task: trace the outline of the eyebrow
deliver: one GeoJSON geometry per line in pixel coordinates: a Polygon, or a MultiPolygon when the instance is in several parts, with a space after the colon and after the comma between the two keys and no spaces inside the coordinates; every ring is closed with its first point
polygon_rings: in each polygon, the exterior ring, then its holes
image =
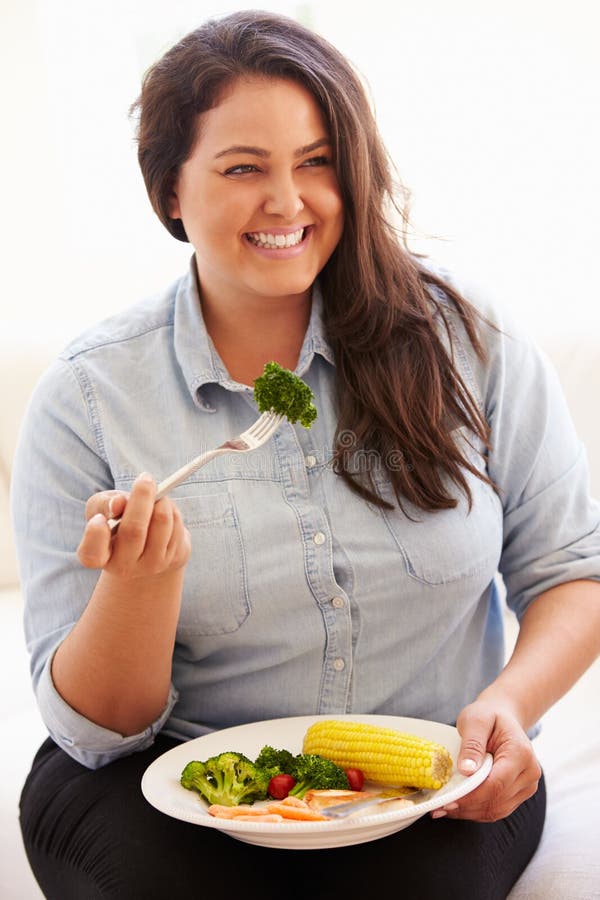
{"type": "MultiPolygon", "coordinates": [[[[247,154],[257,156],[261,158],[267,158],[271,155],[269,151],[259,147],[247,145],[233,145],[217,153],[214,158],[217,159],[227,155],[240,154],[247,154]]],[[[294,151],[294,157],[300,157],[317,149],[323,146],[330,145],[331,141],[327,138],[321,138],[309,144],[301,147],[294,151]]]]}

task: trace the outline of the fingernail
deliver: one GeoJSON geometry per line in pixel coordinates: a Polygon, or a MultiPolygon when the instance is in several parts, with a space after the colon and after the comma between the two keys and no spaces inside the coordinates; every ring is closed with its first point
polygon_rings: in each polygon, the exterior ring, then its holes
{"type": "Polygon", "coordinates": [[[106,523],[106,519],[104,515],[99,513],[91,517],[88,524],[92,524],[96,525],[97,524],[106,523]]]}
{"type": "Polygon", "coordinates": [[[141,472],[136,479],[137,482],[150,482],[150,483],[154,482],[152,475],[147,472],[141,472]]]}
{"type": "Polygon", "coordinates": [[[432,818],[435,819],[441,818],[446,816],[447,814],[446,810],[442,809],[437,809],[432,812],[431,815],[432,818]]]}
{"type": "Polygon", "coordinates": [[[109,517],[113,518],[114,514],[113,506],[114,496],[109,499],[108,507],[108,511],[109,517]]]}
{"type": "Polygon", "coordinates": [[[457,802],[452,802],[447,804],[446,804],[444,808],[447,811],[453,811],[457,809],[458,809],[459,805],[457,802]]]}
{"type": "Polygon", "coordinates": [[[477,762],[472,759],[463,759],[460,764],[459,767],[462,772],[466,774],[473,774],[478,768],[477,762]]]}

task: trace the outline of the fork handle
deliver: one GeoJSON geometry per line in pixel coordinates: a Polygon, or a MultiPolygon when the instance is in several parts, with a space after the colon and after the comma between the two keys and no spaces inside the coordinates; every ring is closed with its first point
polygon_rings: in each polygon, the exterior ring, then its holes
{"type": "MultiPolygon", "coordinates": [[[[165,496],[174,488],[183,482],[196,471],[217,456],[227,451],[227,448],[216,448],[199,455],[166,478],[158,484],[155,498],[155,502],[161,499],[165,496]]],[[[122,517],[118,517],[109,519],[108,523],[111,533],[115,534],[122,517]]]]}
{"type": "Polygon", "coordinates": [[[174,488],[185,481],[186,479],[200,468],[217,456],[227,451],[223,448],[217,448],[201,454],[186,464],[158,484],[155,502],[161,499],[174,488]]]}
{"type": "Polygon", "coordinates": [[[419,790],[407,793],[400,793],[395,796],[385,796],[381,795],[373,796],[364,800],[352,800],[329,807],[322,810],[322,814],[333,819],[341,819],[349,816],[358,810],[362,810],[371,806],[380,806],[401,800],[410,800],[411,804],[416,803],[428,797],[430,793],[423,790],[419,790]]]}

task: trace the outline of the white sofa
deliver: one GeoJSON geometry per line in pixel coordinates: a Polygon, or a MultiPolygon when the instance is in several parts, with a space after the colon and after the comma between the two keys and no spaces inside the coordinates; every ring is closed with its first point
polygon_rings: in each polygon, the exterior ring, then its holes
{"type": "MultiPolygon", "coordinates": [[[[28,867],[18,828],[18,795],[35,751],[46,734],[35,706],[28,675],[28,661],[22,633],[22,607],[9,523],[8,496],[12,457],[19,425],[31,388],[58,348],[54,345],[10,340],[5,337],[0,338],[0,382],[3,401],[0,429],[0,542],[4,549],[0,562],[0,616],[2,651],[0,661],[3,689],[0,710],[0,746],[3,752],[0,785],[0,896],[5,900],[32,900],[43,897],[28,867]]],[[[547,776],[549,799],[547,824],[542,843],[530,866],[510,894],[510,900],[589,900],[600,897],[600,864],[597,853],[600,824],[600,660],[547,716],[542,734],[536,739],[536,747],[547,776]]],[[[600,425],[595,408],[600,391],[600,340],[587,338],[545,348],[556,365],[581,436],[587,446],[591,464],[592,490],[600,495],[600,425]]],[[[514,624],[507,615],[507,632],[514,638],[514,624]]]]}

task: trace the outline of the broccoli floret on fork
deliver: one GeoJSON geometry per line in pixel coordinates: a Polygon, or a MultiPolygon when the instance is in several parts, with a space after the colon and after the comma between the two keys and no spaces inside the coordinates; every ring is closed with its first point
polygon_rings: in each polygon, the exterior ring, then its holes
{"type": "Polygon", "coordinates": [[[317,416],[317,411],[313,402],[314,398],[310,387],[291,371],[280,366],[277,362],[272,361],[266,363],[263,374],[254,381],[254,395],[260,412],[267,412],[272,411],[280,415],[284,415],[292,424],[298,421],[306,428],[310,428],[317,416]]]}

